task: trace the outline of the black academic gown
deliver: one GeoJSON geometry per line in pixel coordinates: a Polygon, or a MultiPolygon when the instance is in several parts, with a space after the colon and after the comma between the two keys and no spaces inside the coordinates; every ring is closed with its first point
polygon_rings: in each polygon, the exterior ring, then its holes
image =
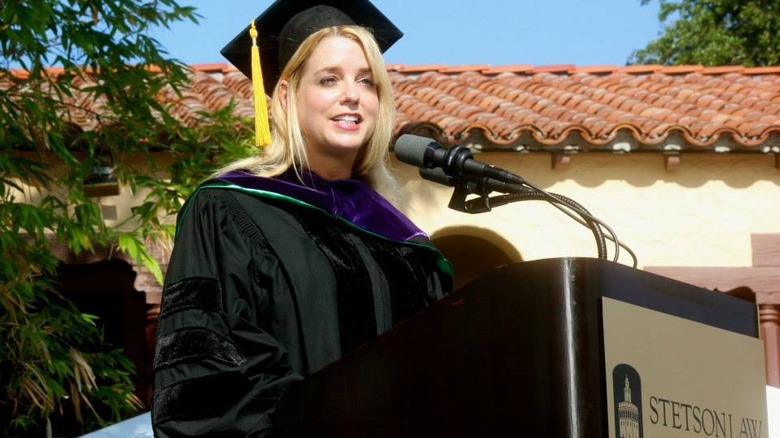
{"type": "Polygon", "coordinates": [[[287,388],[438,299],[451,288],[451,267],[420,230],[364,183],[352,180],[329,182],[307,173],[302,184],[290,173],[271,179],[234,172],[200,186],[179,215],[176,241],[166,276],[157,335],[157,347],[154,364],[155,386],[152,414],[156,437],[199,436],[266,436],[272,431],[272,411],[287,388]]]}

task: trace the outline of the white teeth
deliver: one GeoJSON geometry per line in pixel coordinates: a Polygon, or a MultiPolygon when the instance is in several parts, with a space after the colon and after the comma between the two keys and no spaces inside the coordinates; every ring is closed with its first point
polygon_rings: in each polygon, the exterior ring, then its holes
{"type": "Polygon", "coordinates": [[[357,123],[359,120],[357,116],[349,115],[342,115],[344,116],[339,116],[335,118],[335,120],[348,123],[357,123]]]}

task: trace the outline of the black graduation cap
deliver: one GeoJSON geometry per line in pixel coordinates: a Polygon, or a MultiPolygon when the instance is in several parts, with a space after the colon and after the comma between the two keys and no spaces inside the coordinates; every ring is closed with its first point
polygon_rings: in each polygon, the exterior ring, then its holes
{"type": "MultiPolygon", "coordinates": [[[[263,82],[266,94],[271,95],[282,69],[305,38],[323,28],[336,25],[353,24],[362,26],[371,30],[382,52],[386,51],[389,47],[402,37],[403,33],[372,4],[367,0],[276,0],[254,21],[258,34],[257,40],[262,68],[263,82]]],[[[221,50],[222,55],[248,77],[252,77],[251,53],[252,39],[249,33],[249,25],[221,50]]]]}

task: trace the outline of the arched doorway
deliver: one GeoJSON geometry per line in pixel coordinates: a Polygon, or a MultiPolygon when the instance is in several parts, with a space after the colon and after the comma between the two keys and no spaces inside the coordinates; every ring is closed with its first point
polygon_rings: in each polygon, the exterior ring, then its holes
{"type": "Polygon", "coordinates": [[[504,238],[491,230],[474,227],[465,226],[445,228],[434,233],[431,237],[433,242],[439,249],[453,264],[455,273],[453,287],[456,290],[480,276],[501,266],[522,261],[522,257],[515,247],[504,238]]]}
{"type": "Polygon", "coordinates": [[[98,317],[96,322],[103,332],[105,341],[109,344],[122,348],[126,356],[135,366],[134,382],[136,395],[147,404],[150,400],[151,383],[150,379],[151,361],[151,353],[146,334],[146,297],[144,292],[135,289],[134,284],[137,275],[133,268],[127,261],[117,258],[113,258],[85,263],[70,264],[62,262],[58,267],[56,288],[58,292],[75,304],[80,311],[98,317]]]}

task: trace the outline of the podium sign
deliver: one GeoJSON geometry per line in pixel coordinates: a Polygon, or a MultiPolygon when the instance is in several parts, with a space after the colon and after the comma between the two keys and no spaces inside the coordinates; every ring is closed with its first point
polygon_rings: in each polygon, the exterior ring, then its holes
{"type": "Polygon", "coordinates": [[[526,436],[552,438],[667,438],[671,437],[764,438],[767,434],[761,347],[756,307],[753,303],[603,260],[580,258],[536,260],[502,267],[483,276],[316,373],[289,390],[277,408],[274,420],[278,437],[441,437],[526,436]]]}
{"type": "Polygon", "coordinates": [[[609,438],[663,438],[686,437],[755,438],[769,436],[765,395],[765,378],[762,343],[759,339],[602,296],[605,369],[609,438]]]}

